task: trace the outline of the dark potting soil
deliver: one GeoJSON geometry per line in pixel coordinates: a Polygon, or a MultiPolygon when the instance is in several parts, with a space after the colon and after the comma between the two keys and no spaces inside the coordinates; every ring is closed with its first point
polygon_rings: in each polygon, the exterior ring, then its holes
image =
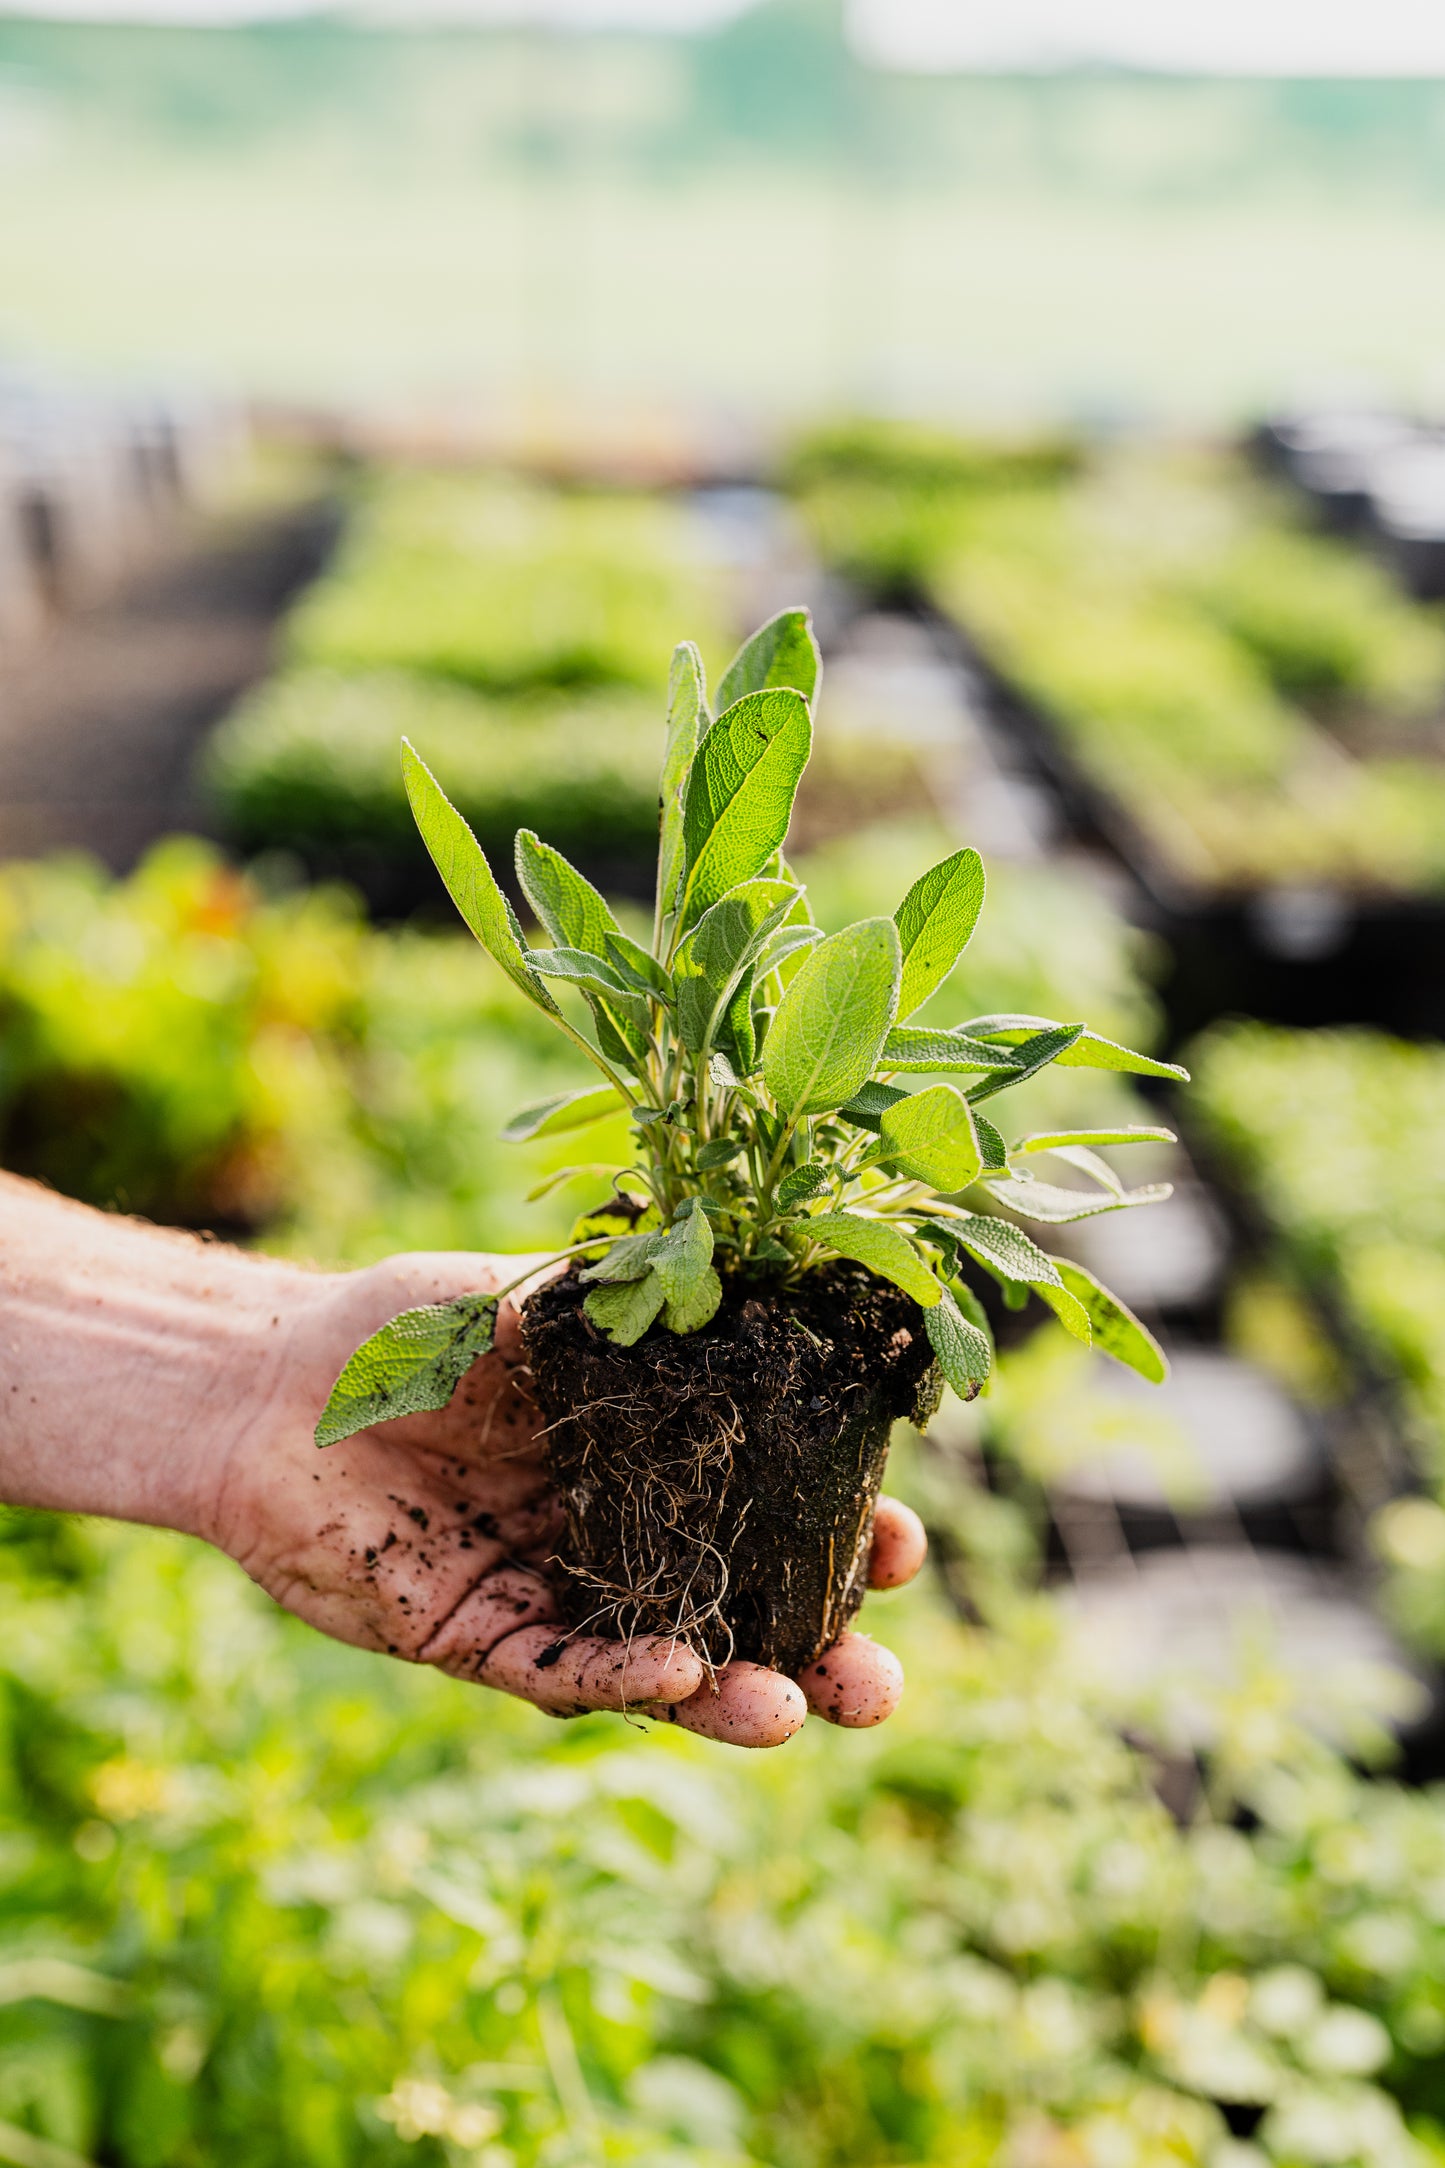
{"type": "Polygon", "coordinates": [[[715,1665],[739,1657],[797,1673],[846,1628],[862,1602],[873,1517],[893,1421],[929,1405],[936,1375],[920,1309],[901,1290],[841,1263],[813,1274],[785,1297],[761,1298],[756,1283],[726,1280],[723,1304],[709,1327],[681,1337],[656,1324],[633,1348],[615,1347],[586,1318],[576,1271],[545,1284],[529,1301],[522,1319],[535,1396],[547,1419],[552,1470],[566,1513],[567,1535],[558,1555],[564,1612],[572,1627],[624,1638],[635,1632],[677,1634],[715,1665]]]}

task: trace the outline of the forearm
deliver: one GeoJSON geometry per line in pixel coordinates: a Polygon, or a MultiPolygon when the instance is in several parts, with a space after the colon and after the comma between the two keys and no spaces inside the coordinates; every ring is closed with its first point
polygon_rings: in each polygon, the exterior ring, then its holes
{"type": "Polygon", "coordinates": [[[77,1206],[27,1182],[0,1175],[0,1501],[96,1514],[199,1531],[205,1522],[205,1472],[224,1456],[242,1418],[252,1419],[280,1371],[281,1352],[299,1313],[308,1309],[326,1283],[298,1268],[77,1206]]]}

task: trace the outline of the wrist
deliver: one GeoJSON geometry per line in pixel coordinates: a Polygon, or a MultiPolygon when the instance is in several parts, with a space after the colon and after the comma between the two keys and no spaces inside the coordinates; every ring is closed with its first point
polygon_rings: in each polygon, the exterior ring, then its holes
{"type": "Polygon", "coordinates": [[[280,1343],[316,1297],[314,1277],[296,1268],[79,1207],[27,1183],[0,1176],[0,1378],[5,1389],[4,1421],[0,1428],[0,1499],[17,1505],[91,1513],[203,1532],[211,1469],[223,1460],[250,1407],[276,1388],[280,1343]]]}

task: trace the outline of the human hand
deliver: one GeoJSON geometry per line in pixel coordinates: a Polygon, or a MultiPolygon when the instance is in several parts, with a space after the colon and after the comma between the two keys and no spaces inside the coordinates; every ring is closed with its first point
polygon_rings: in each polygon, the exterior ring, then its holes
{"type": "MultiPolygon", "coordinates": [[[[559,1715],[629,1708],[744,1747],[779,1744],[800,1728],[808,1707],[831,1722],[857,1728],[881,1722],[898,1703],[903,1679],[896,1657],[863,1634],[848,1633],[796,1682],[757,1664],[730,1663],[711,1684],[694,1652],[668,1637],[637,1637],[630,1645],[581,1635],[561,1641],[547,1563],[563,1526],[527,1384],[517,1311],[509,1299],[499,1313],[496,1347],[467,1373],[447,1409],[377,1425],[319,1453],[313,1428],[337,1373],[357,1344],[398,1311],[505,1284],[516,1275],[517,1259],[417,1253],[348,1275],[296,1276],[288,1325],[266,1360],[267,1388],[238,1424],[200,1517],[200,1528],[287,1609],[339,1640],[437,1667],[458,1678],[499,1688],[559,1715]]],[[[869,1586],[899,1587],[916,1573],[926,1550],[922,1525],[908,1507],[884,1498],[878,1507],[869,1586]]]]}

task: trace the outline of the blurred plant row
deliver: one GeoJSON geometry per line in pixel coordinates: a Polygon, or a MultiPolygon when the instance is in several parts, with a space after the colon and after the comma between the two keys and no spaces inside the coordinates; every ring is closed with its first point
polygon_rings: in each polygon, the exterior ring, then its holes
{"type": "Polygon", "coordinates": [[[988,662],[1036,703],[1088,779],[1123,810],[1148,870],[1189,890],[1224,891],[1312,880],[1367,892],[1438,891],[1445,883],[1445,623],[1438,611],[1406,598],[1362,551],[1309,529],[1295,503],[1225,451],[1126,448],[1081,454],[1050,444],[945,456],[910,431],[860,428],[821,436],[795,459],[791,481],[824,559],[871,594],[923,596],[961,624],[988,662]]]}

